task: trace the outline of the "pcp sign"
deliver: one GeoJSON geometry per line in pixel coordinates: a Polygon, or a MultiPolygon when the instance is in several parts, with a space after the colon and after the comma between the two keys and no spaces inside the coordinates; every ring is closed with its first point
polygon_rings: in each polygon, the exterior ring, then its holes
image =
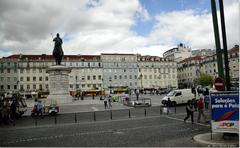
{"type": "Polygon", "coordinates": [[[211,121],[212,131],[215,132],[237,133],[239,133],[239,92],[235,91],[227,91],[223,92],[210,92],[211,106],[211,121]]]}

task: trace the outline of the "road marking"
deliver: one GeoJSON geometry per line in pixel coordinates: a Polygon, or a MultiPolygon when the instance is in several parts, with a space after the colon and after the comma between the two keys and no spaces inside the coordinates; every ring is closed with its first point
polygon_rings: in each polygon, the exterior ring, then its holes
{"type": "Polygon", "coordinates": [[[100,110],[95,107],[90,107],[95,111],[99,111],[100,110]]]}
{"type": "MultiPolygon", "coordinates": [[[[166,116],[167,118],[180,121],[184,121],[183,119],[176,118],[168,116],[166,116]]],[[[209,127],[211,125],[208,125],[200,123],[193,123],[196,124],[203,126],[209,127]]],[[[187,122],[192,123],[190,121],[186,121],[187,122]]]]}

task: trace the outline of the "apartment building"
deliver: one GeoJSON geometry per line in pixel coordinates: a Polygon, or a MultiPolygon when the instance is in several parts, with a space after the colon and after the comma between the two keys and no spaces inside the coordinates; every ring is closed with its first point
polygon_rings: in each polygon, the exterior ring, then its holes
{"type": "Polygon", "coordinates": [[[229,63],[230,75],[231,83],[237,85],[235,86],[239,86],[239,45],[235,45],[234,47],[229,50],[229,63]]]}
{"type": "MultiPolygon", "coordinates": [[[[136,54],[122,54],[108,53],[110,54],[92,55],[65,55],[62,64],[71,68],[71,72],[69,75],[69,91],[80,89],[83,90],[88,90],[93,89],[98,90],[117,87],[127,87],[131,89],[142,88],[156,88],[177,87],[177,66],[176,62],[163,58],[155,56],[143,56],[136,54]]],[[[17,91],[23,92],[29,94],[34,91],[48,91],[49,83],[48,85],[49,74],[46,72],[48,67],[55,65],[55,61],[51,55],[26,55],[18,54],[16,55],[12,55],[8,57],[4,57],[0,59],[0,79],[1,83],[0,87],[0,91],[4,92],[17,91]]]]}
{"type": "MultiPolygon", "coordinates": [[[[208,56],[196,56],[187,58],[183,60],[178,63],[178,83],[187,87],[191,86],[192,84],[196,84],[196,80],[200,75],[200,73],[204,73],[210,75],[214,78],[218,76],[218,72],[217,57],[216,52],[215,54],[208,56]]],[[[239,83],[239,46],[237,45],[229,50],[228,49],[229,68],[229,72],[232,85],[233,84],[238,85],[239,83]]],[[[223,66],[225,72],[225,70],[224,61],[223,59],[223,66]]],[[[221,57],[224,59],[224,55],[221,57]]]]}
{"type": "Polygon", "coordinates": [[[137,55],[133,54],[118,54],[112,53],[114,54],[108,53],[110,54],[101,54],[101,58],[103,66],[103,82],[104,88],[115,87],[127,87],[127,86],[132,89],[138,88],[137,87],[137,77],[138,73],[137,62],[137,55]]]}
{"type": "Polygon", "coordinates": [[[144,56],[138,55],[138,87],[143,88],[156,88],[154,89],[161,88],[174,87],[178,87],[177,78],[177,63],[171,60],[155,56],[144,56]]]}
{"type": "Polygon", "coordinates": [[[201,61],[202,61],[204,57],[202,56],[193,56],[195,57],[190,57],[183,60],[178,63],[178,82],[181,87],[190,87],[195,84],[196,84],[198,78],[199,78],[201,71],[201,61]]]}

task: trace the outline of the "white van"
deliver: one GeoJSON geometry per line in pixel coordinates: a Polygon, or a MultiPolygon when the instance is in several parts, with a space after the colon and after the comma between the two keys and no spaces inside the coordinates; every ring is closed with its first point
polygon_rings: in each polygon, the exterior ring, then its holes
{"type": "Polygon", "coordinates": [[[169,97],[171,101],[173,106],[175,106],[177,104],[187,103],[189,99],[190,100],[191,100],[196,97],[194,95],[191,91],[191,89],[176,89],[178,90],[173,90],[166,95],[162,100],[162,104],[165,105],[169,97]]]}

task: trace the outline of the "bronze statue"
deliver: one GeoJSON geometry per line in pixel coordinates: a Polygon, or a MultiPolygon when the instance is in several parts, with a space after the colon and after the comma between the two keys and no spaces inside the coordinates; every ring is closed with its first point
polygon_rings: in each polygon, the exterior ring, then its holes
{"type": "Polygon", "coordinates": [[[53,52],[53,57],[55,58],[56,64],[57,65],[61,65],[61,63],[64,53],[62,49],[62,43],[63,43],[61,38],[60,37],[58,32],[57,35],[53,40],[55,43],[55,44],[53,52]]]}

